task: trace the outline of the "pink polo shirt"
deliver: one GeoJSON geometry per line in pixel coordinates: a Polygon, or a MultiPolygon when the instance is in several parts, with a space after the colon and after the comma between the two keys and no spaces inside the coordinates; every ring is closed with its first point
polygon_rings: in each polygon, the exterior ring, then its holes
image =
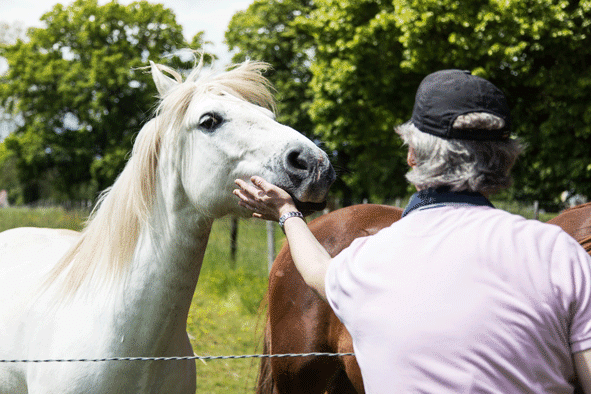
{"type": "Polygon", "coordinates": [[[326,278],[326,292],[330,305],[352,335],[356,356],[362,372],[366,393],[573,393],[569,381],[575,375],[571,353],[591,348],[591,259],[580,245],[558,227],[530,220],[485,206],[445,206],[412,212],[376,235],[358,239],[331,261],[326,278]]]}

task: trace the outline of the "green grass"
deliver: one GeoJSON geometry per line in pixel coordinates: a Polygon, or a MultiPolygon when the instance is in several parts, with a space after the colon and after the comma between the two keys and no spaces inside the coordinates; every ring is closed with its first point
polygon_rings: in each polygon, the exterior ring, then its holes
{"type": "MultiPolygon", "coordinates": [[[[266,227],[264,222],[256,220],[239,220],[237,257],[235,262],[230,262],[230,219],[226,218],[214,223],[198,285],[193,300],[187,326],[195,354],[209,356],[255,354],[260,352],[264,319],[259,308],[267,286],[267,264],[266,227]]],[[[254,389],[259,359],[213,360],[205,362],[197,361],[197,385],[199,393],[253,393],[254,389]]],[[[83,211],[68,211],[57,208],[30,209],[26,208],[0,209],[0,231],[10,228],[26,226],[81,229],[88,213],[83,211]]],[[[504,202],[494,202],[496,207],[531,218],[533,214],[532,208],[504,202]]],[[[283,245],[283,235],[275,224],[276,250],[283,245]]],[[[547,221],[556,214],[542,214],[540,220],[547,221]]]]}
{"type": "MultiPolygon", "coordinates": [[[[258,312],[267,287],[267,264],[266,227],[264,222],[255,220],[243,220],[239,222],[237,254],[235,268],[231,268],[230,253],[230,219],[223,219],[214,223],[203,266],[191,308],[188,324],[188,329],[195,353],[199,355],[236,355],[260,353],[262,349],[263,311],[258,312]]],[[[243,360],[213,360],[206,363],[197,362],[197,385],[199,393],[254,393],[259,359],[245,359],[243,360]]],[[[276,225],[276,249],[281,248],[283,235],[276,225]]]]}
{"type": "MultiPolygon", "coordinates": [[[[534,219],[534,212],[533,205],[524,205],[517,202],[497,201],[493,200],[492,202],[495,207],[512,213],[520,215],[528,219],[534,219]]],[[[546,222],[556,216],[557,216],[557,213],[540,212],[538,219],[539,221],[546,222]]]]}
{"type": "Polygon", "coordinates": [[[0,210],[0,232],[11,228],[20,227],[37,227],[60,228],[69,229],[79,231],[81,230],[88,214],[87,212],[77,210],[67,211],[61,208],[4,208],[0,210]]]}

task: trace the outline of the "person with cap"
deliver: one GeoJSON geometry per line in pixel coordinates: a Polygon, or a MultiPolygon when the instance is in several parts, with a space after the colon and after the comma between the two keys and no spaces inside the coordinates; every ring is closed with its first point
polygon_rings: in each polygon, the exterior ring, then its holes
{"type": "Polygon", "coordinates": [[[395,129],[408,147],[407,162],[411,168],[406,177],[417,189],[398,222],[374,235],[357,239],[333,259],[314,238],[288,194],[260,177],[253,177],[249,183],[237,179],[239,204],[252,210],[254,217],[278,221],[285,232],[294,262],[307,284],[329,303],[351,335],[367,393],[572,393],[576,376],[587,394],[591,392],[591,258],[577,242],[558,227],[523,218],[494,208],[487,197],[510,185],[510,171],[522,149],[519,139],[510,137],[511,125],[510,113],[504,93],[488,81],[461,70],[443,70],[429,75],[419,84],[411,120],[395,129]]]}

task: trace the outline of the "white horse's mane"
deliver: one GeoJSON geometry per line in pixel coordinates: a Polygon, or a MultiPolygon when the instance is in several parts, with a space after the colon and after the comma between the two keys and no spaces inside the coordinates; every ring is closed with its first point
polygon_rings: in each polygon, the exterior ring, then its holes
{"type": "Polygon", "coordinates": [[[71,247],[49,274],[46,285],[54,282],[60,276],[65,275],[64,288],[65,295],[73,295],[84,282],[92,278],[104,283],[110,283],[124,274],[132,259],[141,228],[146,225],[154,201],[158,161],[161,144],[165,141],[177,141],[176,137],[182,128],[186,113],[190,103],[195,96],[208,93],[222,96],[228,94],[275,112],[275,103],[269,82],[262,74],[268,67],[267,63],[247,61],[230,69],[223,73],[202,77],[202,62],[189,73],[184,83],[180,74],[166,66],[153,64],[153,73],[164,71],[174,77],[166,92],[162,92],[155,117],[146,124],[139,133],[134,144],[131,157],[124,169],[113,185],[102,193],[77,243],[71,247]]]}

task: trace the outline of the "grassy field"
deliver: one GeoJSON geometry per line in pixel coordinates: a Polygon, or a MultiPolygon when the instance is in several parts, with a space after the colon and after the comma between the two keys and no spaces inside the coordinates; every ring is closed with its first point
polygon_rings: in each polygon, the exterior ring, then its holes
{"type": "Polygon", "coordinates": [[[82,211],[66,211],[60,208],[41,208],[37,209],[23,208],[4,208],[0,210],[0,232],[11,228],[20,227],[37,227],[60,228],[70,229],[79,231],[83,228],[88,212],[82,211]]]}
{"type": "MultiPolygon", "coordinates": [[[[193,300],[187,327],[196,355],[238,355],[260,353],[262,346],[263,312],[258,311],[267,286],[266,238],[265,222],[253,220],[241,220],[239,226],[237,256],[234,268],[230,258],[230,219],[223,219],[216,222],[212,231],[201,274],[193,300]]],[[[197,361],[197,385],[199,393],[253,393],[258,365],[258,359],[214,360],[205,362],[197,361]]],[[[15,227],[28,226],[62,228],[80,230],[83,226],[87,213],[82,211],[67,211],[57,208],[41,209],[9,208],[0,210],[0,231],[15,227]]],[[[495,206],[531,218],[534,210],[515,204],[494,202],[495,206]]],[[[283,235],[276,225],[276,246],[278,250],[283,244],[283,235]]],[[[547,221],[556,214],[545,214],[540,216],[541,221],[547,221]]]]}
{"type": "MultiPolygon", "coordinates": [[[[253,220],[240,220],[239,226],[236,268],[232,269],[230,259],[230,219],[223,219],[214,223],[201,274],[193,300],[188,323],[188,329],[195,353],[199,355],[235,355],[260,353],[262,349],[262,336],[264,321],[264,312],[259,309],[267,287],[266,234],[265,222],[253,220]]],[[[199,393],[253,393],[255,385],[259,359],[245,359],[243,360],[213,360],[206,363],[197,362],[197,385],[199,393]]],[[[281,248],[283,235],[276,225],[276,248],[281,248]]]]}
{"type": "MultiPolygon", "coordinates": [[[[493,205],[497,208],[516,214],[520,215],[528,219],[534,219],[534,212],[532,204],[526,206],[517,202],[498,201],[492,200],[493,205]]],[[[557,213],[553,213],[541,211],[538,218],[541,222],[546,222],[556,216],[557,216],[557,213]]]]}

